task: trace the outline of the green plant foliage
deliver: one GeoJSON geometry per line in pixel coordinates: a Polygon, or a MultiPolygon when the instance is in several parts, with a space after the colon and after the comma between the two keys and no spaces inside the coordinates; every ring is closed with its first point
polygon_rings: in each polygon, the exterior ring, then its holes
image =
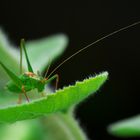
{"type": "MultiPolygon", "coordinates": [[[[12,46],[9,42],[6,36],[3,32],[4,31],[0,30],[0,58],[1,62],[3,62],[9,69],[13,71],[17,74],[19,73],[19,69],[18,62],[15,57],[17,53],[18,53],[16,49],[15,50],[13,46],[12,48],[12,46]]],[[[1,66],[0,67],[0,79],[3,79],[1,80],[0,81],[0,90],[3,89],[3,88],[9,79],[8,75],[7,74],[1,66]]]]}
{"type": "Polygon", "coordinates": [[[0,139],[3,140],[43,140],[43,135],[44,137],[43,132],[42,125],[40,123],[38,119],[30,120],[16,122],[12,124],[0,125],[0,139]]]}
{"type": "Polygon", "coordinates": [[[75,82],[77,83],[73,86],[69,86],[62,89],[58,90],[54,93],[51,93],[47,95],[47,96],[40,99],[19,105],[14,106],[10,106],[3,108],[0,109],[0,123],[10,123],[21,120],[30,119],[38,117],[43,115],[57,112],[61,111],[65,111],[71,107],[72,106],[77,104],[86,98],[93,93],[95,93],[106,80],[109,73],[105,72],[93,77],[91,77],[81,82],[75,82]]]}
{"type": "Polygon", "coordinates": [[[117,136],[122,137],[140,137],[140,115],[137,115],[137,116],[127,119],[119,121],[109,126],[108,129],[109,133],[110,133],[117,136]]]}
{"type": "MultiPolygon", "coordinates": [[[[95,93],[106,80],[108,76],[107,72],[102,73],[94,77],[91,77],[81,82],[76,82],[76,85],[66,87],[62,89],[58,90],[54,93],[50,93],[51,89],[47,87],[47,92],[45,97],[40,97],[36,90],[29,93],[28,94],[30,98],[30,103],[23,102],[25,103],[19,105],[15,104],[17,100],[17,96],[13,94],[8,91],[3,89],[5,85],[9,80],[9,78],[4,70],[0,66],[0,104],[0,132],[1,140],[17,139],[20,140],[34,140],[38,139],[42,140],[47,139],[56,140],[62,140],[63,138],[66,140],[78,139],[79,140],[86,140],[87,138],[83,131],[81,129],[78,123],[74,118],[72,111],[77,104],[84,100],[93,93],[95,93]],[[48,115],[44,117],[39,116],[48,115]],[[32,119],[41,117],[39,119],[32,119]],[[55,135],[53,134],[55,130],[55,135]]],[[[62,34],[57,35],[46,38],[28,42],[26,40],[26,46],[30,61],[36,73],[37,69],[42,73],[45,69],[49,62],[53,62],[64,50],[68,42],[68,40],[66,36],[62,34]]],[[[19,73],[19,53],[18,49],[12,47],[11,43],[7,40],[5,35],[0,30],[0,61],[6,65],[13,72],[18,75],[19,73]]],[[[24,61],[23,68],[25,70],[27,70],[26,64],[24,61]]]]}

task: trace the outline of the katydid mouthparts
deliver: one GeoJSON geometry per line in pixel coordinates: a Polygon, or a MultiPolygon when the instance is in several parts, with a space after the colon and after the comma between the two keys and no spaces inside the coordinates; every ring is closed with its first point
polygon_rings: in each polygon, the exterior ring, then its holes
{"type": "Polygon", "coordinates": [[[18,76],[15,74],[0,61],[0,63],[3,68],[11,79],[12,80],[8,82],[6,86],[9,91],[16,93],[20,94],[19,95],[18,103],[20,104],[22,101],[22,94],[24,94],[26,98],[26,99],[29,103],[29,99],[26,93],[29,91],[34,90],[32,89],[37,89],[39,93],[43,93],[44,89],[45,91],[45,86],[49,83],[54,80],[56,80],[56,89],[57,89],[59,78],[58,74],[53,75],[56,70],[62,66],[62,65],[75,56],[86,49],[102,41],[107,38],[112,36],[120,32],[137,25],[140,24],[140,21],[139,21],[132,24],[119,29],[105,36],[104,36],[88,45],[79,50],[73,54],[63,61],[55,68],[48,74],[49,69],[50,65],[48,67],[44,77],[42,76],[38,73],[34,73],[34,72],[29,60],[25,45],[25,43],[24,39],[21,39],[20,46],[20,75],[18,76]],[[28,71],[23,73],[22,70],[22,51],[24,51],[25,57],[27,63],[28,71]]]}

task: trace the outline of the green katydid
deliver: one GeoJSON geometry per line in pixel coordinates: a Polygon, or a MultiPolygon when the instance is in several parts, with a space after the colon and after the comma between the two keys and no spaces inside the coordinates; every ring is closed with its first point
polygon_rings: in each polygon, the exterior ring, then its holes
{"type": "Polygon", "coordinates": [[[20,74],[22,75],[18,76],[16,75],[10,70],[0,61],[1,66],[2,66],[7,73],[11,79],[12,80],[8,82],[7,85],[8,90],[12,92],[17,93],[19,94],[19,98],[18,103],[21,103],[21,97],[23,93],[29,103],[29,99],[26,93],[27,92],[37,88],[38,92],[43,92],[45,88],[45,84],[46,85],[52,81],[52,80],[56,80],[56,90],[57,88],[59,76],[58,78],[58,74],[56,74],[52,76],[53,73],[66,62],[84,50],[111,36],[120,32],[136,25],[140,24],[140,20],[139,22],[137,22],[122,28],[107,35],[95,41],[83,48],[79,50],[69,57],[63,61],[47,76],[50,64],[48,67],[47,71],[44,78],[39,73],[35,74],[30,63],[27,53],[25,45],[24,39],[21,40],[20,47],[20,74]],[[25,56],[27,63],[28,68],[28,72],[22,73],[22,50],[24,50],[25,56]]]}
{"type": "Polygon", "coordinates": [[[22,93],[24,94],[28,102],[29,102],[29,99],[26,93],[27,92],[37,88],[38,92],[43,92],[45,88],[45,85],[49,83],[53,80],[56,79],[56,89],[57,87],[58,79],[58,75],[56,74],[48,79],[49,78],[45,78],[43,77],[38,73],[39,74],[35,74],[29,60],[25,46],[25,42],[24,39],[21,39],[20,48],[20,73],[21,75],[19,77],[16,75],[11,71],[1,62],[0,63],[1,65],[5,70],[11,79],[12,80],[8,82],[6,86],[7,86],[8,90],[12,92],[17,93],[19,94],[19,98],[18,103],[21,103],[21,99],[22,93]],[[25,56],[27,63],[28,68],[28,72],[22,73],[22,50],[24,50],[25,56]]]}

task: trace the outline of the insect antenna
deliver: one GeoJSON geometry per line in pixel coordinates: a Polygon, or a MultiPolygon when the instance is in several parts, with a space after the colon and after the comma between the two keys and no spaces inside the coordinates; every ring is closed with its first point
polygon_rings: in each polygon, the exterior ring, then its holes
{"type": "Polygon", "coordinates": [[[101,38],[96,40],[96,41],[93,42],[81,49],[76,52],[60,63],[57,67],[53,69],[51,73],[49,74],[47,78],[48,78],[59,68],[65,63],[78,54],[88,48],[100,42],[100,41],[104,41],[103,40],[116,34],[127,29],[137,25],[140,24],[140,21],[134,23],[119,29],[105,36],[101,37],[101,38]]]}

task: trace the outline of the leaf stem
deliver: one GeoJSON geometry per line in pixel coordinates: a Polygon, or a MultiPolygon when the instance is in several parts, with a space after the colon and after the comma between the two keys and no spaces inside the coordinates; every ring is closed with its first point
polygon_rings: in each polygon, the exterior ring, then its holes
{"type": "Polygon", "coordinates": [[[43,125],[47,134],[46,135],[46,139],[57,140],[63,140],[61,139],[68,140],[87,140],[87,138],[83,131],[80,127],[78,123],[75,119],[73,115],[69,113],[56,113],[58,114],[51,115],[44,118],[43,119],[43,125]]]}

